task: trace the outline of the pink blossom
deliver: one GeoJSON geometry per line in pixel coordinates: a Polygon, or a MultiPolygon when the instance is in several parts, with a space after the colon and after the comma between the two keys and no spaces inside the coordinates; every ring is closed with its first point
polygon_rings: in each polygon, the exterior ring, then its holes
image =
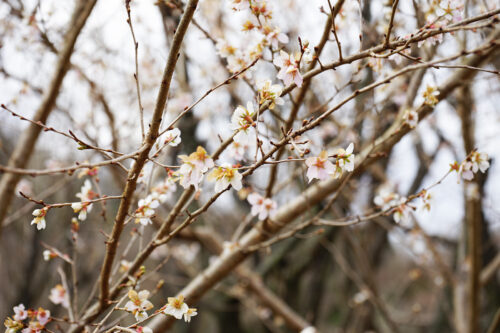
{"type": "Polygon", "coordinates": [[[300,57],[298,54],[294,56],[287,53],[281,50],[279,56],[275,58],[273,62],[276,66],[281,69],[276,77],[284,81],[285,85],[290,85],[294,82],[298,87],[302,87],[303,80],[298,68],[299,64],[298,62],[300,57]]]}
{"type": "Polygon", "coordinates": [[[251,193],[247,198],[248,202],[252,205],[251,214],[254,216],[258,215],[259,220],[263,220],[267,218],[267,217],[271,217],[275,214],[277,206],[276,202],[269,198],[265,198],[257,193],[251,193]]]}
{"type": "Polygon", "coordinates": [[[46,310],[40,307],[37,311],[37,319],[39,323],[43,326],[45,326],[48,322],[50,318],[50,311],[48,310],[46,310]]]}
{"type": "Polygon", "coordinates": [[[64,308],[69,308],[69,298],[66,289],[60,284],[59,284],[55,286],[55,287],[51,289],[49,297],[50,301],[54,303],[55,304],[61,304],[64,308]]]}
{"type": "Polygon", "coordinates": [[[310,182],[316,178],[320,180],[324,180],[329,178],[329,176],[335,172],[335,166],[328,160],[328,156],[326,151],[322,151],[318,157],[311,157],[307,158],[305,162],[308,167],[307,176],[310,182]]]}

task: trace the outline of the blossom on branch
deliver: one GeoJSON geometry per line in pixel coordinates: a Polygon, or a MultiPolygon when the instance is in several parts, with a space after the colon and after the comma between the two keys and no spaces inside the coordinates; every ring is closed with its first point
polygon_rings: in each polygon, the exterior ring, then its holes
{"type": "Polygon", "coordinates": [[[28,311],[25,310],[25,308],[24,304],[21,303],[13,308],[15,315],[13,316],[14,320],[19,321],[21,321],[27,318],[28,316],[28,311]]]}
{"type": "Polygon", "coordinates": [[[265,198],[259,194],[255,192],[250,194],[247,198],[248,202],[252,205],[251,212],[252,216],[258,216],[259,220],[263,220],[268,217],[272,217],[276,212],[277,206],[276,202],[269,198],[265,198]]]}
{"type": "Polygon", "coordinates": [[[407,198],[405,197],[401,197],[397,202],[398,206],[394,208],[393,213],[393,218],[396,223],[400,224],[402,223],[407,224],[409,220],[409,215],[410,209],[411,207],[407,205],[407,198]]]}
{"type": "Polygon", "coordinates": [[[320,180],[325,180],[329,178],[329,175],[333,174],[335,170],[335,166],[328,160],[328,155],[327,151],[323,150],[318,157],[311,157],[307,158],[305,162],[308,167],[307,176],[310,182],[316,178],[320,180]]]}
{"type": "Polygon", "coordinates": [[[165,132],[165,136],[166,135],[164,143],[169,145],[170,146],[174,147],[181,143],[181,133],[179,129],[178,128],[174,128],[171,130],[169,130],[165,132]]]}
{"type": "Polygon", "coordinates": [[[79,213],[78,219],[82,221],[86,220],[87,216],[87,213],[91,211],[92,207],[92,203],[87,202],[98,196],[94,191],[93,193],[92,189],[91,182],[87,179],[82,187],[80,192],[76,194],[76,197],[80,198],[81,202],[72,203],[71,206],[75,213],[79,213]]]}
{"type": "Polygon", "coordinates": [[[418,124],[419,118],[418,114],[415,110],[411,110],[410,109],[406,110],[403,117],[405,124],[406,124],[411,128],[415,128],[418,124]]]}
{"type": "Polygon", "coordinates": [[[339,178],[343,175],[343,171],[347,171],[352,172],[354,169],[354,160],[355,156],[352,152],[354,147],[353,143],[350,143],[346,150],[339,148],[336,154],[336,159],[335,170],[333,174],[334,178],[339,178]]]}
{"type": "Polygon", "coordinates": [[[309,64],[313,62],[315,55],[313,51],[309,46],[307,40],[305,43],[307,46],[304,47],[302,58],[303,59],[305,63],[309,64]]]}
{"type": "Polygon", "coordinates": [[[474,174],[480,171],[483,173],[490,167],[488,154],[475,151],[473,151],[466,159],[459,164],[455,161],[451,166],[451,171],[457,171],[458,175],[458,181],[460,181],[460,177],[464,179],[469,181],[474,178],[474,174]]]}
{"type": "Polygon", "coordinates": [[[425,98],[424,104],[434,107],[438,102],[437,96],[439,95],[439,92],[436,87],[431,86],[427,85],[426,89],[423,94],[424,100],[425,98]]]}
{"type": "Polygon", "coordinates": [[[279,56],[275,58],[273,62],[276,66],[280,68],[277,78],[283,80],[284,84],[288,86],[295,82],[298,88],[302,86],[303,80],[299,70],[299,66],[300,54],[291,55],[281,50],[279,56]]]}
{"type": "Polygon", "coordinates": [[[197,309],[195,308],[189,308],[184,314],[184,321],[186,322],[190,322],[192,317],[196,316],[197,314],[197,309]]]}
{"type": "Polygon", "coordinates": [[[436,10],[436,14],[445,18],[453,22],[458,22],[462,20],[464,11],[464,5],[462,0],[443,0],[439,2],[439,6],[436,10]]]}
{"type": "Polygon", "coordinates": [[[60,284],[57,285],[51,289],[49,297],[49,300],[55,304],[61,304],[64,308],[69,308],[69,298],[66,289],[60,284]]]}
{"type": "Polygon", "coordinates": [[[378,206],[384,211],[388,210],[388,213],[393,213],[393,218],[396,223],[404,223],[406,224],[409,220],[409,214],[411,206],[407,205],[407,201],[408,201],[406,197],[402,197],[398,194],[393,192],[388,184],[385,184],[380,187],[377,194],[374,199],[374,203],[378,206]]]}
{"type": "Polygon", "coordinates": [[[224,164],[218,167],[217,167],[209,174],[208,179],[211,180],[215,180],[215,192],[217,193],[225,189],[230,185],[236,190],[240,190],[242,187],[242,176],[235,167],[234,169],[230,164],[224,164]]]}
{"type": "Polygon", "coordinates": [[[137,321],[144,319],[148,317],[147,311],[153,308],[153,305],[148,299],[150,293],[147,290],[143,290],[138,293],[134,290],[130,289],[128,293],[129,300],[125,306],[125,310],[133,314],[137,321]]]}
{"type": "Polygon", "coordinates": [[[22,333],[41,333],[44,327],[39,321],[31,321],[28,326],[22,330],[22,333]]]}
{"type": "Polygon", "coordinates": [[[259,103],[260,105],[267,101],[270,101],[269,109],[273,110],[276,104],[279,105],[284,105],[284,100],[280,97],[283,89],[282,86],[277,84],[273,85],[271,80],[258,80],[256,83],[259,94],[259,103]]]}
{"type": "Polygon", "coordinates": [[[216,48],[218,53],[221,57],[226,58],[236,55],[237,49],[234,47],[228,44],[225,40],[221,39],[218,39],[216,44],[216,48]]]}
{"type": "Polygon", "coordinates": [[[290,41],[287,35],[283,33],[281,33],[279,28],[277,27],[273,28],[267,24],[263,26],[262,31],[265,36],[268,43],[270,43],[273,49],[278,49],[278,43],[286,44],[290,41]]]}
{"type": "Polygon", "coordinates": [[[177,298],[171,297],[168,298],[168,303],[164,309],[163,312],[164,314],[172,316],[176,318],[176,319],[180,319],[189,311],[189,307],[184,301],[184,297],[180,294],[177,298]]]}
{"type": "Polygon", "coordinates": [[[238,131],[234,137],[234,141],[240,144],[245,145],[249,145],[256,140],[256,136],[255,123],[253,119],[255,112],[252,102],[248,102],[246,108],[240,105],[235,110],[231,118],[231,128],[236,131],[238,131]]]}
{"type": "Polygon", "coordinates": [[[41,230],[46,228],[46,224],[45,217],[50,207],[46,206],[40,209],[35,209],[32,214],[32,215],[36,217],[32,220],[31,225],[36,224],[37,228],[37,230],[41,230]]]}
{"type": "Polygon", "coordinates": [[[43,309],[40,306],[36,312],[36,317],[41,326],[45,326],[48,322],[50,319],[50,311],[48,310],[43,309]]]}
{"type": "Polygon", "coordinates": [[[138,203],[138,207],[135,212],[135,223],[139,223],[145,226],[149,224],[152,224],[151,217],[153,217],[155,213],[154,209],[159,207],[159,201],[152,195],[148,195],[145,199],[141,199],[138,203]]]}
{"type": "Polygon", "coordinates": [[[189,156],[185,155],[180,155],[179,157],[183,162],[179,170],[176,175],[180,177],[179,183],[185,188],[188,188],[191,184],[197,189],[199,184],[203,178],[203,174],[207,172],[210,167],[211,169],[214,165],[214,163],[203,147],[198,146],[196,151],[190,154],[189,156]]]}

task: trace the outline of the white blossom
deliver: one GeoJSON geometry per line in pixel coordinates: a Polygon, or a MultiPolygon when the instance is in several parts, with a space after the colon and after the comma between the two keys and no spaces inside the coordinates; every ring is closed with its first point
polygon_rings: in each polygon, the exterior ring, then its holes
{"type": "Polygon", "coordinates": [[[237,169],[232,167],[230,164],[224,164],[215,168],[208,176],[209,180],[215,180],[215,192],[219,192],[225,189],[230,185],[237,191],[242,188],[242,176],[237,169]]]}
{"type": "Polygon", "coordinates": [[[410,109],[405,111],[404,116],[403,118],[405,123],[411,128],[415,128],[418,124],[419,118],[418,113],[414,110],[410,110],[410,109]]]}
{"type": "Polygon", "coordinates": [[[27,318],[28,317],[28,313],[25,308],[24,304],[21,303],[13,308],[15,314],[14,314],[13,318],[17,321],[21,321],[27,318]]]}
{"type": "Polygon", "coordinates": [[[282,85],[276,84],[273,85],[271,80],[258,80],[256,83],[259,94],[259,104],[262,104],[267,101],[270,101],[269,109],[273,110],[276,105],[284,105],[284,100],[280,97],[282,93],[283,89],[282,85]]]}
{"type": "Polygon", "coordinates": [[[37,228],[37,230],[41,230],[46,228],[46,223],[45,216],[49,209],[47,206],[40,209],[35,209],[32,213],[33,217],[35,218],[31,221],[31,225],[36,224],[37,228]]]}
{"type": "Polygon", "coordinates": [[[91,211],[92,207],[92,203],[88,202],[93,199],[97,195],[92,190],[91,182],[87,179],[82,187],[80,192],[76,194],[76,197],[80,198],[81,202],[76,202],[71,204],[72,209],[75,213],[79,213],[78,219],[82,221],[86,220],[87,216],[87,213],[91,211]]]}
{"type": "Polygon", "coordinates": [[[163,311],[164,314],[173,316],[177,319],[181,319],[185,313],[186,314],[189,310],[189,306],[184,302],[184,298],[181,294],[177,298],[171,297],[168,298],[168,303],[163,311]]]}
{"type": "Polygon", "coordinates": [[[137,321],[147,318],[147,311],[153,308],[153,305],[148,299],[150,293],[147,290],[143,290],[138,293],[134,290],[130,289],[128,293],[129,300],[125,306],[125,310],[133,314],[137,321]]]}
{"type": "Polygon", "coordinates": [[[196,316],[197,314],[197,309],[195,308],[189,308],[184,314],[184,318],[185,322],[190,322],[192,317],[196,316]]]}
{"type": "Polygon", "coordinates": [[[256,135],[255,124],[253,120],[255,113],[254,107],[252,102],[248,102],[246,108],[240,105],[235,110],[231,118],[231,128],[236,131],[238,131],[234,138],[234,141],[240,144],[245,145],[251,145],[256,139],[256,135]]]}
{"type": "Polygon", "coordinates": [[[145,199],[141,199],[138,203],[138,207],[135,212],[135,218],[136,216],[135,222],[141,224],[145,226],[149,224],[152,224],[151,217],[153,217],[155,213],[155,208],[159,207],[159,202],[154,195],[148,195],[145,199]]]}
{"type": "Polygon", "coordinates": [[[171,130],[169,130],[165,132],[165,144],[167,144],[170,146],[174,147],[181,143],[181,132],[178,128],[174,128],[171,130]]]}

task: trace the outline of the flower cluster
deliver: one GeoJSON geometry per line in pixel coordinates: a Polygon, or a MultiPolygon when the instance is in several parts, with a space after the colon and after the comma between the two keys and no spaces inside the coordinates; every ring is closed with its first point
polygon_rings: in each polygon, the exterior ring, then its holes
{"type": "Polygon", "coordinates": [[[75,213],[79,213],[78,218],[79,220],[84,221],[87,217],[87,213],[91,211],[93,205],[89,201],[98,196],[93,190],[92,192],[92,187],[90,181],[87,179],[81,189],[80,193],[76,193],[76,197],[80,198],[81,202],[74,202],[71,206],[75,213]]]}
{"type": "Polygon", "coordinates": [[[375,205],[379,206],[383,211],[390,210],[393,214],[393,218],[396,223],[406,223],[409,219],[410,206],[407,203],[407,198],[391,191],[390,187],[384,184],[379,190],[377,195],[375,196],[374,201],[375,205]]]}
{"type": "Polygon", "coordinates": [[[466,159],[459,164],[455,161],[454,163],[450,165],[452,171],[456,171],[458,174],[458,181],[460,181],[460,177],[466,180],[473,180],[474,174],[480,171],[483,173],[490,167],[488,154],[479,152],[474,149],[466,158],[466,159]]]}
{"type": "Polygon", "coordinates": [[[217,167],[209,174],[208,179],[211,180],[215,180],[215,192],[219,192],[225,189],[230,185],[236,190],[240,190],[242,187],[242,175],[238,172],[237,168],[235,168],[228,164],[223,164],[217,167]]]}
{"type": "Polygon", "coordinates": [[[185,322],[190,322],[192,317],[197,315],[197,308],[190,308],[184,301],[184,297],[180,294],[177,298],[171,297],[168,298],[168,303],[163,309],[163,314],[168,315],[175,317],[176,319],[180,319],[184,317],[185,322]]]}
{"type": "Polygon", "coordinates": [[[332,175],[336,179],[341,177],[344,171],[352,172],[354,169],[354,159],[355,155],[352,153],[354,148],[353,143],[350,143],[346,150],[339,148],[333,156],[335,159],[335,163],[330,162],[328,159],[328,154],[326,151],[322,151],[319,156],[307,158],[305,162],[308,168],[307,175],[309,182],[316,178],[320,180],[328,179],[332,175]]]}
{"type": "MultiPolygon", "coordinates": [[[[431,0],[427,9],[425,11],[426,25],[424,31],[428,29],[439,29],[452,23],[458,22],[463,19],[464,9],[464,0],[431,0]]],[[[443,42],[443,34],[439,33],[419,41],[417,45],[420,47],[425,43],[432,45],[443,42]]]]}
{"type": "Polygon", "coordinates": [[[148,299],[150,293],[146,290],[143,290],[138,293],[132,289],[128,293],[129,300],[125,306],[125,311],[132,313],[135,317],[137,321],[143,320],[148,317],[147,311],[153,308],[153,305],[148,299]]]}
{"type": "Polygon", "coordinates": [[[231,73],[235,73],[239,71],[245,67],[250,63],[251,63],[250,59],[246,56],[247,52],[243,52],[234,47],[230,45],[225,41],[221,39],[219,39],[216,44],[216,48],[220,56],[227,59],[228,65],[227,64],[228,69],[231,73]]]}
{"type": "Polygon", "coordinates": [[[277,206],[276,202],[269,198],[265,198],[257,193],[251,193],[247,198],[248,202],[252,205],[251,212],[252,216],[258,216],[259,220],[263,220],[268,217],[272,217],[276,212],[277,206]]]}
{"type": "Polygon", "coordinates": [[[214,167],[214,162],[202,146],[198,146],[196,151],[190,154],[189,156],[185,155],[180,155],[179,157],[183,162],[179,170],[176,174],[179,178],[180,185],[187,189],[192,185],[197,189],[199,184],[202,180],[204,175],[210,168],[214,167]]]}
{"type": "Polygon", "coordinates": [[[13,333],[17,332],[28,333],[38,333],[43,331],[46,325],[50,320],[50,311],[42,308],[41,307],[36,310],[30,309],[26,310],[24,304],[20,304],[13,308],[14,312],[14,317],[8,317],[4,322],[6,329],[5,333],[13,333]],[[28,318],[29,322],[25,322],[28,318]]]}
{"type": "Polygon", "coordinates": [[[31,223],[31,225],[36,224],[37,228],[37,230],[41,230],[46,228],[46,222],[45,217],[47,213],[50,208],[46,206],[40,209],[35,209],[32,214],[34,218],[31,223]]]}
{"type": "Polygon", "coordinates": [[[135,223],[139,223],[145,226],[149,224],[152,224],[151,217],[153,217],[155,213],[155,209],[159,207],[160,203],[162,203],[168,200],[172,193],[174,193],[177,187],[174,179],[170,176],[173,174],[169,174],[169,176],[164,180],[151,189],[151,193],[145,198],[138,201],[138,207],[134,213],[135,217],[135,223]]]}
{"type": "Polygon", "coordinates": [[[273,12],[266,1],[260,1],[236,0],[231,2],[233,10],[240,11],[248,10],[249,18],[243,22],[242,31],[255,34],[256,44],[248,43],[246,50],[240,50],[228,44],[223,40],[218,40],[216,46],[220,56],[227,59],[229,72],[236,72],[247,66],[256,59],[263,56],[264,50],[268,47],[272,50],[277,50],[280,43],[284,44],[288,43],[289,39],[286,34],[282,33],[279,28],[273,25],[271,21],[273,12]]]}
{"type": "Polygon", "coordinates": [[[409,204],[412,198],[420,198],[422,201],[420,208],[429,211],[431,207],[431,203],[432,195],[428,190],[424,189],[419,192],[416,196],[411,196],[410,200],[406,197],[393,192],[391,186],[388,184],[384,184],[379,189],[377,194],[374,199],[374,203],[381,208],[382,211],[387,211],[393,214],[393,218],[396,223],[410,226],[410,212],[418,208],[409,204]]]}

